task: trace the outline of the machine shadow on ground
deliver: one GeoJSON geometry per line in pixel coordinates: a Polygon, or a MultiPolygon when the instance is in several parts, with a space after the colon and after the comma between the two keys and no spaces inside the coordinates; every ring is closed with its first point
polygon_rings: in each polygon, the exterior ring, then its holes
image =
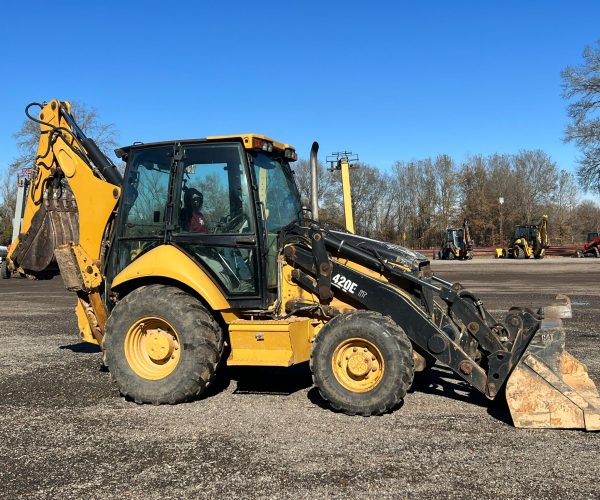
{"type": "Polygon", "coordinates": [[[74,353],[89,354],[95,354],[101,352],[99,346],[92,344],[84,342],[80,342],[75,344],[63,345],[59,346],[59,349],[64,350],[69,350],[74,353]]]}
{"type": "Polygon", "coordinates": [[[441,396],[451,399],[477,405],[483,407],[488,406],[488,400],[466,382],[455,375],[450,369],[438,364],[424,372],[415,373],[415,377],[412,385],[408,393],[419,392],[441,396]]]}

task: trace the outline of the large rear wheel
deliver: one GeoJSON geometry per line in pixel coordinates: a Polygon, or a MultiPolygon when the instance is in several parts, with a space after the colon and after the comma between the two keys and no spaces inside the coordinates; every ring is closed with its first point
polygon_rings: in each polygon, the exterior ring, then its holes
{"type": "Polygon", "coordinates": [[[330,321],[317,335],[311,356],[310,365],[314,382],[323,398],[327,400],[333,408],[351,415],[378,415],[390,411],[400,404],[412,384],[414,376],[413,350],[410,341],[403,330],[391,319],[375,312],[359,311],[340,315],[330,321]]]}
{"type": "Polygon", "coordinates": [[[107,322],[104,343],[105,361],[122,394],[138,403],[173,404],[199,397],[214,379],[223,348],[223,337],[221,329],[212,316],[196,298],[177,288],[163,285],[148,285],[135,290],[118,303],[107,322]]]}

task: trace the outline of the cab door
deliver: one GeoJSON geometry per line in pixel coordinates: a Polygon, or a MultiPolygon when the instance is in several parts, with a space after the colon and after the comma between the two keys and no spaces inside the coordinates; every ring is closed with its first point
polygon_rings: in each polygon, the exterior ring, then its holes
{"type": "Polygon", "coordinates": [[[259,242],[252,191],[249,187],[249,175],[244,150],[240,143],[205,143],[183,143],[176,155],[181,158],[178,163],[174,193],[173,228],[170,237],[171,242],[186,252],[208,272],[234,307],[261,307],[263,282],[259,259],[259,242]]]}

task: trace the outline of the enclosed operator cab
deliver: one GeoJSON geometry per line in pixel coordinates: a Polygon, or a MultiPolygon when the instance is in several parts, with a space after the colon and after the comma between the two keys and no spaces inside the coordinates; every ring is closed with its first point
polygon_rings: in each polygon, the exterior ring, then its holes
{"type": "MultiPolygon", "coordinates": [[[[276,260],[277,256],[277,235],[282,228],[301,217],[301,205],[289,164],[298,157],[292,147],[259,135],[240,135],[185,141],[133,145],[116,151],[126,163],[122,198],[119,207],[120,215],[106,273],[109,282],[122,283],[131,279],[126,270],[139,258],[163,245],[170,245],[180,251],[182,265],[189,265],[191,261],[198,265],[231,307],[264,309],[277,298],[276,260]]],[[[170,266],[178,267],[174,261],[170,266]]]]}

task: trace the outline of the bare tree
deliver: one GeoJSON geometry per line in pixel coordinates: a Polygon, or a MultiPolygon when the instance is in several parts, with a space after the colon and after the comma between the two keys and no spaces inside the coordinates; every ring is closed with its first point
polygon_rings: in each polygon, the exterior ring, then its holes
{"type": "Polygon", "coordinates": [[[572,101],[566,106],[571,123],[566,127],[565,140],[569,142],[574,142],[582,152],[582,156],[579,160],[578,176],[583,187],[600,192],[600,39],[595,46],[587,46],[583,52],[584,62],[577,66],[569,66],[561,72],[563,83],[563,97],[572,101]]]}
{"type": "Polygon", "coordinates": [[[574,243],[573,226],[573,211],[576,205],[577,195],[577,189],[573,174],[563,169],[558,177],[557,188],[553,197],[553,201],[548,211],[551,219],[550,229],[551,235],[551,242],[558,244],[569,244],[574,243]]]}
{"type": "Polygon", "coordinates": [[[599,232],[600,230],[600,208],[593,201],[586,200],[578,204],[573,211],[573,215],[572,220],[573,224],[574,240],[575,243],[582,243],[586,241],[587,237],[587,233],[592,231],[599,232]]]}
{"type": "Polygon", "coordinates": [[[522,207],[523,223],[530,224],[535,223],[541,216],[541,206],[548,205],[557,187],[558,170],[556,165],[546,153],[540,150],[526,150],[518,153],[514,158],[514,169],[516,177],[514,184],[514,189],[518,193],[517,206],[522,207]]]}
{"type": "Polygon", "coordinates": [[[385,191],[387,183],[383,174],[376,168],[366,164],[358,163],[350,170],[351,184],[352,204],[355,223],[355,228],[357,233],[368,237],[377,237],[381,231],[382,195],[385,191]]]}
{"type": "MultiPolygon", "coordinates": [[[[318,193],[319,207],[325,210],[324,214],[320,214],[321,218],[328,218],[332,210],[331,202],[333,198],[332,194],[337,190],[341,193],[341,185],[336,177],[333,173],[323,167],[322,162],[317,161],[318,193]]],[[[311,191],[311,172],[309,160],[301,159],[292,164],[295,180],[298,187],[303,205],[310,207],[311,191]]]]}

